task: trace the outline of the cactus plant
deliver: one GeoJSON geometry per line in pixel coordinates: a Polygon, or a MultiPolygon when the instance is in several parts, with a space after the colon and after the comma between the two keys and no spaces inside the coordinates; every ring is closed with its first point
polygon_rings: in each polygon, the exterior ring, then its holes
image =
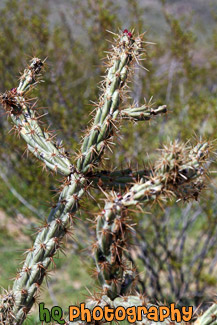
{"type": "Polygon", "coordinates": [[[122,107],[121,105],[126,96],[129,76],[132,70],[133,63],[137,62],[144,53],[144,46],[143,35],[135,36],[129,30],[125,30],[119,34],[115,34],[115,40],[107,60],[107,73],[102,83],[101,88],[102,93],[96,106],[94,119],[83,138],[79,154],[75,157],[77,162],[73,164],[62,145],[56,144],[51,133],[40,126],[40,118],[37,114],[36,104],[32,104],[28,95],[33,87],[40,82],[40,74],[45,62],[37,58],[33,58],[21,77],[19,86],[8,91],[1,95],[1,103],[14,124],[13,129],[26,141],[28,150],[43,163],[44,167],[63,175],[64,179],[58,201],[51,211],[44,225],[39,229],[33,246],[27,251],[25,262],[17,274],[12,289],[3,293],[0,305],[0,318],[2,324],[22,324],[30,311],[36,299],[37,294],[56,253],[62,247],[62,240],[69,232],[69,228],[78,209],[80,199],[91,188],[99,188],[107,195],[104,210],[96,217],[96,242],[93,246],[97,275],[102,287],[102,291],[97,299],[88,302],[91,308],[97,303],[102,303],[105,299],[110,305],[115,306],[126,303],[130,305],[144,305],[144,298],[136,295],[134,284],[136,280],[136,274],[127,261],[124,253],[127,248],[128,236],[132,228],[131,224],[130,207],[176,197],[185,200],[197,199],[203,187],[210,144],[206,142],[199,142],[193,147],[174,142],[164,148],[159,159],[152,168],[136,171],[130,169],[110,171],[97,169],[103,158],[105,149],[112,147],[123,119],[143,122],[158,114],[166,113],[166,106],[162,105],[155,109],[151,105],[147,105],[122,107]],[[108,189],[113,191],[106,194],[108,189]]]}

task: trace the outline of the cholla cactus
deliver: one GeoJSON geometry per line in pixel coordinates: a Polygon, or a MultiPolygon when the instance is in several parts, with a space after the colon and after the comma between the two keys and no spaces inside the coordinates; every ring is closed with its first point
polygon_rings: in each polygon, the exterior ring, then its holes
{"type": "Polygon", "coordinates": [[[134,285],[136,278],[135,272],[128,264],[124,255],[131,229],[129,207],[172,198],[173,196],[186,200],[197,198],[203,186],[203,181],[205,173],[205,164],[208,157],[209,143],[198,143],[195,147],[191,148],[176,142],[164,148],[160,158],[151,170],[134,171],[129,169],[117,171],[102,171],[96,170],[102,160],[105,149],[112,146],[117,132],[122,119],[137,121],[149,120],[152,116],[166,112],[166,106],[163,105],[155,109],[149,105],[138,107],[121,108],[121,103],[126,94],[129,74],[132,70],[132,64],[138,61],[143,52],[143,44],[142,35],[135,37],[125,29],[120,35],[115,35],[115,41],[108,59],[107,73],[102,83],[102,94],[97,105],[95,116],[83,139],[76,165],[72,163],[63,147],[54,142],[52,133],[41,128],[36,108],[27,97],[31,89],[40,82],[40,75],[44,62],[37,58],[33,58],[21,77],[19,86],[1,95],[1,103],[13,122],[15,131],[26,141],[28,150],[43,163],[44,167],[48,168],[65,176],[57,204],[52,209],[44,226],[40,228],[32,248],[27,251],[26,259],[22,268],[18,271],[12,289],[2,295],[0,306],[0,318],[2,324],[22,324],[35,301],[36,296],[56,253],[61,247],[63,238],[67,235],[74,216],[79,207],[79,201],[89,187],[97,187],[103,190],[112,190],[106,197],[104,210],[96,217],[96,234],[97,240],[93,247],[98,277],[103,289],[98,298],[88,302],[91,307],[104,301],[113,306],[124,303],[129,305],[138,304],[144,305],[144,298],[136,296],[134,285]]]}

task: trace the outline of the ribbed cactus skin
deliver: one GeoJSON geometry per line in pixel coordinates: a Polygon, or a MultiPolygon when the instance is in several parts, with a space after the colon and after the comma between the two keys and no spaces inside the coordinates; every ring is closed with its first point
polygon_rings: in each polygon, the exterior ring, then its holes
{"type": "Polygon", "coordinates": [[[72,166],[66,155],[64,148],[59,148],[52,140],[52,135],[41,128],[38,122],[38,118],[36,115],[36,111],[31,106],[28,100],[24,97],[30,89],[38,83],[37,79],[44,63],[38,58],[33,58],[30,63],[29,67],[24,72],[20,79],[20,83],[18,88],[14,88],[10,91],[8,91],[1,96],[1,100],[5,109],[9,113],[14,125],[14,130],[23,137],[27,144],[27,149],[35,155],[38,159],[42,160],[47,167],[54,171],[57,171],[64,175],[70,175],[72,166]]]}
{"type": "Polygon", "coordinates": [[[216,325],[217,323],[217,305],[215,302],[211,307],[206,310],[203,315],[198,318],[194,324],[197,325],[216,325]]]}
{"type": "Polygon", "coordinates": [[[159,106],[159,107],[155,109],[148,105],[143,105],[139,107],[132,107],[124,109],[121,111],[121,115],[123,118],[135,121],[139,121],[150,120],[152,115],[156,115],[160,114],[165,113],[167,112],[166,105],[159,106]]]}
{"type": "MultiPolygon", "coordinates": [[[[52,143],[50,137],[46,133],[41,130],[33,113],[34,118],[31,117],[32,110],[27,107],[25,98],[23,97],[25,93],[30,87],[36,83],[36,76],[40,71],[42,64],[41,60],[37,59],[33,59],[28,69],[25,70],[19,86],[15,92],[13,89],[13,105],[10,107],[10,102],[6,96],[2,94],[2,101],[5,108],[9,112],[13,122],[19,127],[19,132],[27,142],[29,150],[33,152],[35,156],[43,160],[45,164],[53,170],[57,170],[66,175],[70,175],[63,186],[57,205],[52,209],[47,222],[40,230],[33,246],[28,252],[23,267],[18,273],[11,292],[9,293],[13,298],[14,304],[10,304],[10,311],[14,316],[16,320],[11,320],[11,324],[21,324],[35,301],[35,295],[39,288],[44,278],[56,252],[61,247],[61,240],[66,234],[74,212],[78,209],[78,201],[85,192],[86,180],[82,175],[76,173],[68,159],[63,156],[61,152],[52,143]],[[46,155],[40,156],[46,151],[46,155]],[[34,149],[30,150],[30,145],[34,149]],[[35,150],[36,146],[38,151],[35,150]]],[[[3,311],[7,307],[3,303],[3,311]]],[[[5,320],[3,312],[1,317],[5,320]]]]}
{"type": "Polygon", "coordinates": [[[127,211],[116,204],[108,201],[105,205],[103,212],[97,217],[97,242],[94,248],[94,254],[97,267],[98,277],[103,289],[103,292],[112,300],[121,295],[122,295],[128,291],[133,283],[135,277],[132,271],[128,270],[122,257],[123,253],[123,249],[126,245],[127,235],[127,211]]]}
{"type": "MultiPolygon", "coordinates": [[[[61,193],[59,202],[56,207],[52,210],[47,223],[41,228],[31,249],[29,249],[23,267],[18,273],[11,292],[10,294],[13,298],[14,304],[10,306],[11,312],[16,318],[17,320],[8,324],[22,324],[28,312],[35,301],[35,296],[47,273],[48,268],[53,261],[53,257],[58,249],[61,247],[61,240],[68,232],[68,228],[74,213],[78,207],[78,202],[80,198],[84,193],[84,188],[85,179],[79,176],[72,175],[70,184],[64,187],[61,193]]],[[[2,313],[6,307],[4,303],[2,313]]]]}
{"type": "Polygon", "coordinates": [[[61,241],[68,231],[68,227],[74,212],[78,210],[78,201],[84,193],[84,188],[85,179],[72,175],[70,184],[63,189],[60,197],[61,199],[56,208],[57,209],[53,209],[49,217],[52,221],[48,219],[48,223],[41,229],[34,243],[34,246],[30,249],[28,253],[22,269],[18,274],[13,286],[13,293],[15,297],[15,306],[13,311],[16,316],[17,324],[22,323],[24,315],[22,306],[24,305],[29,311],[35,301],[34,297],[46,274],[49,266],[53,261],[53,257],[58,249],[61,247],[61,241]],[[65,203],[61,203],[63,199],[65,203]]]}
{"type": "Polygon", "coordinates": [[[103,86],[103,93],[100,99],[94,121],[90,129],[84,138],[81,150],[80,156],[77,162],[77,169],[85,173],[91,170],[95,166],[97,165],[105,148],[107,147],[108,141],[114,133],[114,122],[117,118],[119,113],[120,95],[125,84],[128,75],[129,67],[133,59],[139,55],[142,48],[141,39],[129,37],[128,34],[123,34],[119,39],[118,43],[115,43],[111,56],[108,60],[109,63],[107,76],[104,81],[103,86]]]}

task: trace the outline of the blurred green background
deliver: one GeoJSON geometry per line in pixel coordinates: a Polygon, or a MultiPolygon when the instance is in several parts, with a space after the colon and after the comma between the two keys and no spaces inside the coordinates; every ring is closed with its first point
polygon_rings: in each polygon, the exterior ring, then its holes
{"type": "MultiPolygon", "coordinates": [[[[149,123],[130,124],[124,121],[121,130],[121,138],[116,144],[113,154],[107,153],[110,159],[106,166],[118,167],[130,165],[135,168],[147,165],[155,160],[162,145],[176,139],[195,143],[198,138],[213,140],[217,138],[216,120],[217,116],[217,5],[216,0],[142,0],[101,0],[37,0],[0,0],[0,92],[16,87],[19,74],[32,56],[47,57],[44,81],[34,92],[33,97],[38,97],[42,114],[49,113],[42,119],[52,130],[56,130],[58,141],[62,141],[73,159],[80,144],[80,138],[90,119],[91,101],[97,101],[100,92],[98,86],[105,71],[103,61],[113,36],[107,30],[115,32],[128,28],[140,33],[147,31],[145,38],[156,45],[146,44],[147,55],[143,65],[150,71],[138,68],[132,78],[130,103],[142,103],[152,97],[155,105],[167,104],[168,116],[158,117],[149,123]]],[[[137,268],[139,275],[138,290],[145,293],[151,301],[175,301],[181,305],[185,303],[204,308],[216,296],[217,272],[217,217],[216,162],[213,154],[206,188],[198,202],[192,203],[171,202],[162,208],[157,205],[134,217],[137,224],[128,258],[137,268]]],[[[1,108],[0,130],[0,286],[6,288],[10,286],[22,259],[24,250],[32,245],[37,227],[48,214],[51,203],[57,198],[53,195],[60,185],[61,177],[43,171],[33,157],[25,155],[25,143],[11,132],[11,123],[1,108]]],[[[97,291],[98,282],[92,276],[94,266],[91,255],[91,244],[94,240],[93,215],[88,211],[97,212],[100,208],[101,202],[97,205],[85,197],[79,216],[80,220],[75,224],[73,239],[68,239],[65,245],[65,255],[61,253],[55,261],[56,266],[43,286],[38,302],[45,301],[47,308],[57,304],[66,310],[68,305],[83,301],[89,293],[97,291]]],[[[37,305],[25,324],[37,324],[37,305]]]]}

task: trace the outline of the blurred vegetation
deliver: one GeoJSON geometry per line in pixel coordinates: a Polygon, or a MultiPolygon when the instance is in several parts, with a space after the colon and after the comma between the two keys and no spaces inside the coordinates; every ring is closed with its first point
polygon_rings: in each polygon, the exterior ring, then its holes
{"type": "MultiPolygon", "coordinates": [[[[59,3],[58,1],[8,0],[3,3],[0,12],[1,21],[0,28],[0,72],[0,92],[18,85],[15,77],[33,55],[43,58],[47,57],[47,68],[43,78],[45,82],[38,87],[33,97],[38,97],[42,115],[47,113],[42,120],[52,129],[57,131],[57,141],[63,141],[70,155],[74,154],[79,147],[80,138],[91,116],[89,115],[93,109],[91,101],[96,102],[100,91],[98,85],[105,70],[102,60],[106,55],[112,36],[107,30],[114,32],[126,28],[133,28],[140,33],[148,31],[146,40],[157,44],[147,44],[147,59],[144,64],[148,71],[138,67],[132,79],[132,100],[140,104],[152,97],[155,104],[167,104],[169,112],[166,118],[159,117],[149,124],[139,123],[137,125],[124,123],[121,130],[121,137],[113,153],[108,154],[111,159],[106,163],[109,168],[130,165],[135,168],[148,164],[156,158],[158,148],[168,141],[177,138],[183,141],[201,137],[212,140],[217,138],[217,81],[216,77],[217,59],[217,18],[215,1],[183,1],[181,6],[179,1],[151,1],[149,5],[133,0],[125,0],[118,2],[111,0],[85,0],[79,3],[73,0],[59,3]]],[[[211,240],[204,254],[198,254],[197,262],[203,261],[203,265],[195,264],[191,272],[191,285],[183,295],[168,285],[168,274],[172,271],[177,287],[179,286],[178,276],[189,271],[191,262],[198,250],[203,249],[207,238],[214,238],[217,230],[216,219],[216,175],[213,171],[207,181],[207,187],[199,201],[191,205],[187,211],[189,218],[197,214],[194,224],[186,230],[179,220],[183,220],[184,203],[172,203],[164,210],[159,206],[135,217],[139,228],[144,230],[143,236],[137,235],[133,242],[139,247],[145,244],[150,247],[156,247],[156,256],[150,261],[154,264],[159,253],[153,239],[159,233],[168,234],[167,249],[176,238],[178,232],[185,230],[185,244],[182,248],[183,255],[177,260],[169,258],[160,270],[164,300],[197,305],[212,300],[217,283],[216,260],[217,241],[211,240]],[[158,228],[158,233],[154,229],[151,217],[155,218],[158,228]],[[208,268],[212,265],[212,273],[208,268]]],[[[16,190],[42,217],[48,215],[49,208],[61,181],[57,176],[43,171],[32,157],[24,157],[25,144],[10,131],[10,123],[2,111],[0,122],[0,159],[1,167],[8,179],[8,184],[2,179],[0,183],[0,208],[8,217],[2,215],[3,225],[0,230],[0,285],[6,288],[10,283],[9,278],[13,277],[18,264],[17,259],[21,253],[17,251],[30,247],[34,237],[30,235],[41,221],[26,205],[21,203],[12,192],[16,190]]],[[[57,259],[56,271],[49,280],[49,294],[43,289],[40,300],[51,306],[56,302],[65,309],[70,304],[85,300],[84,292],[88,295],[87,286],[91,292],[96,289],[95,281],[90,276],[93,263],[90,254],[90,245],[94,232],[89,211],[96,212],[98,208],[95,203],[91,203],[85,198],[75,230],[76,245],[70,239],[66,245],[66,258],[63,254],[57,259]],[[85,259],[80,260],[79,255],[85,255],[85,259]]],[[[131,257],[138,269],[142,273],[138,288],[145,291],[151,299],[163,299],[157,293],[152,275],[137,249],[131,249],[131,257]]],[[[217,164],[213,161],[211,168],[214,172],[217,164]]],[[[37,321],[30,315],[30,324],[37,321]]],[[[33,314],[37,315],[36,307],[33,314]]]]}

